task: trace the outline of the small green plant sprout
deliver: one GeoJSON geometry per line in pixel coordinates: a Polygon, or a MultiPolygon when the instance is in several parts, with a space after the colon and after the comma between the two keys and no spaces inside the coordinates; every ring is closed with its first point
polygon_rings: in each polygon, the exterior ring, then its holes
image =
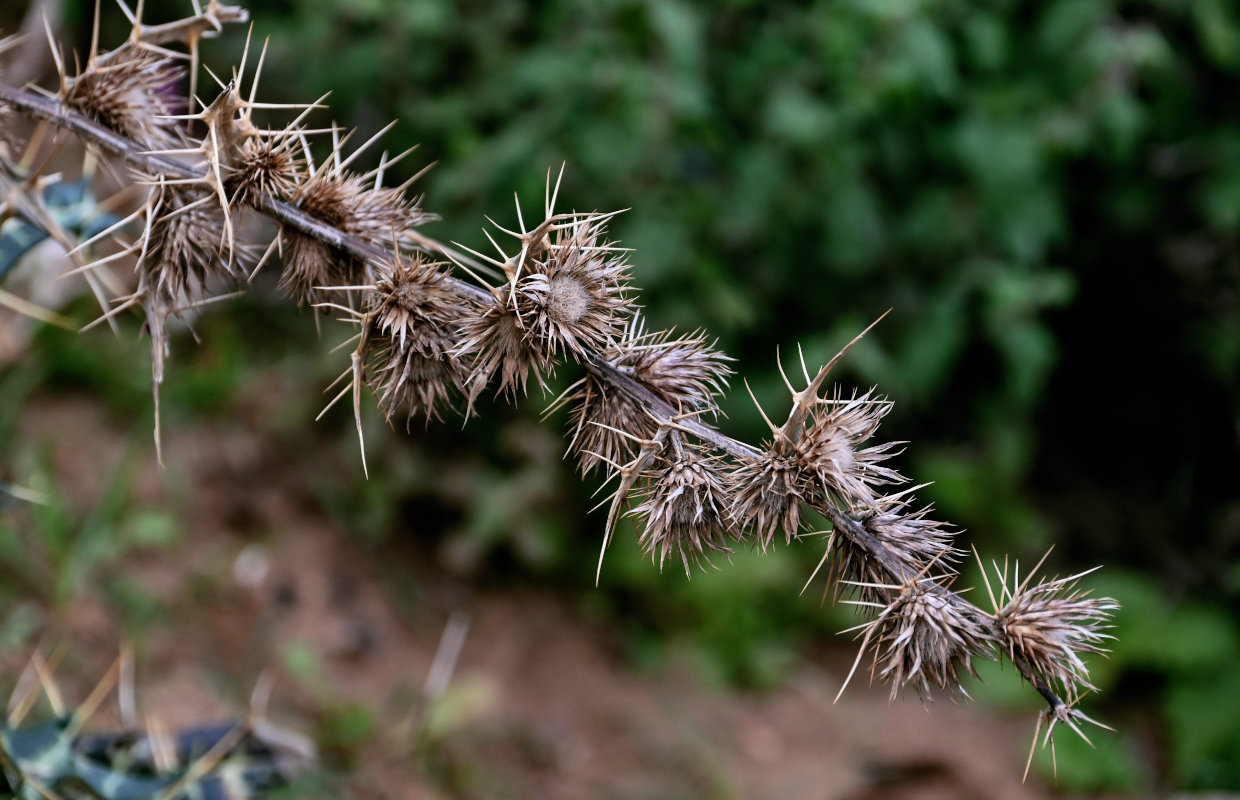
{"type": "MultiPolygon", "coordinates": [[[[395,159],[383,154],[369,172],[353,166],[382,133],[347,151],[352,135],[336,127],[314,130],[305,122],[323,98],[298,106],[272,106],[255,100],[265,54],[245,55],[228,80],[198,81],[199,41],[248,16],[242,8],[212,2],[179,22],[150,27],[121,2],[133,31],[117,49],[101,50],[97,30],[76,74],[48,32],[60,79],[53,89],[0,86],[0,109],[54,130],[59,142],[74,138],[136,198],[109,226],[78,242],[63,228],[55,231],[102,302],[101,322],[125,313],[142,314],[150,337],[156,410],[170,348],[167,321],[243,290],[259,269],[280,269],[279,288],[294,302],[341,315],[357,332],[335,401],[350,398],[360,435],[363,390],[372,391],[389,421],[436,420],[454,404],[470,417],[484,391],[514,401],[568,363],[581,369],[581,377],[550,406],[568,410],[568,449],[583,474],[601,470],[612,486],[602,548],[605,552],[624,516],[638,522],[640,548],[660,565],[675,560],[688,574],[739,547],[770,548],[808,537],[812,511],[831,523],[823,559],[830,592],[849,592],[864,618],[861,650],[873,657],[875,676],[899,689],[958,691],[975,658],[1006,658],[1048,704],[1037,725],[1048,741],[1060,723],[1081,734],[1079,722],[1093,722],[1074,706],[1091,686],[1083,657],[1098,653],[1115,601],[1075,590],[1081,576],[1038,583],[1001,574],[992,610],[981,609],[953,587],[963,552],[954,530],[914,497],[919,488],[893,466],[898,444],[874,438],[892,402],[874,390],[859,392],[829,385],[830,373],[852,344],[815,371],[801,357],[795,377],[782,373],[789,395],[786,416],[779,425],[759,407],[770,437],[757,446],[732,438],[713,426],[734,365],[704,332],[647,331],[640,317],[629,252],[609,237],[612,212],[566,212],[557,207],[561,180],[548,173],[541,218],[506,229],[492,223],[487,254],[438,242],[420,229],[432,216],[407,194],[411,181],[384,185],[395,159]],[[258,124],[257,111],[289,118],[270,129],[258,124]],[[189,73],[185,111],[172,92],[189,73]],[[247,224],[257,214],[274,225],[247,224]]],[[[16,159],[10,146],[1,151],[3,213],[40,228],[50,214],[40,158],[16,159]]]]}

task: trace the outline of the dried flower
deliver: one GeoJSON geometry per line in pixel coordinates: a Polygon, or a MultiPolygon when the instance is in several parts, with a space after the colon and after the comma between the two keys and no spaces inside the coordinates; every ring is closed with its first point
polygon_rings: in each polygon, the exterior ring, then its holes
{"type": "Polygon", "coordinates": [[[822,400],[811,410],[809,423],[796,443],[796,456],[804,473],[815,475],[820,489],[847,503],[873,504],[876,500],[871,489],[874,485],[899,483],[905,480],[898,472],[880,464],[892,455],[889,450],[899,443],[886,443],[863,449],[858,446],[871,437],[892,405],[884,398],[873,399],[870,392],[841,401],[838,389],[833,400],[822,400]]]}
{"type": "Polygon", "coordinates": [[[857,507],[849,516],[886,552],[888,559],[886,563],[876,558],[874,553],[842,531],[834,532],[824,559],[833,558],[832,574],[841,581],[827,581],[841,590],[846,583],[859,587],[859,598],[865,601],[887,603],[891,598],[880,588],[891,581],[904,582],[921,573],[932,562],[949,563],[958,559],[958,552],[952,545],[956,533],[940,521],[925,518],[933,507],[910,510],[911,492],[923,487],[915,487],[899,494],[882,498],[873,503],[857,507]]]}
{"type": "Polygon", "coordinates": [[[913,684],[924,699],[928,697],[932,685],[956,693],[964,693],[960,680],[962,672],[976,675],[972,663],[972,657],[989,655],[993,647],[989,632],[989,621],[981,611],[945,587],[946,578],[918,576],[900,586],[882,586],[882,593],[895,596],[887,605],[865,600],[850,601],[857,605],[881,609],[873,619],[859,627],[865,632],[863,642],[853,672],[868,647],[872,648],[874,668],[880,678],[891,682],[893,701],[901,686],[913,684]]]}
{"type": "Polygon", "coordinates": [[[61,102],[103,125],[152,149],[170,149],[183,141],[182,131],[176,120],[167,118],[177,111],[169,98],[168,90],[176,85],[184,75],[184,70],[169,58],[156,55],[146,50],[131,48],[116,54],[105,63],[93,58],[79,75],[71,79],[62,75],[61,102]]]}
{"type": "Polygon", "coordinates": [[[991,599],[997,604],[994,620],[1002,650],[1015,662],[1027,665],[1050,686],[1060,687],[1070,697],[1077,697],[1083,689],[1094,690],[1081,655],[1106,652],[1101,643],[1112,637],[1103,632],[1110,627],[1107,623],[1118,605],[1112,598],[1093,598],[1077,587],[1080,579],[1094,570],[1029,586],[1036,568],[1011,592],[1008,587],[1005,574],[1000,574],[1000,602],[1006,597],[1001,609],[992,592],[991,599]]]}
{"type": "MultiPolygon", "coordinates": [[[[729,358],[713,348],[700,332],[677,338],[671,330],[645,333],[641,315],[634,315],[619,340],[611,342],[601,353],[602,358],[649,389],[661,400],[682,414],[715,411],[715,397],[727,384],[729,358]]],[[[634,455],[633,439],[622,435],[620,431],[643,440],[654,435],[656,424],[643,407],[628,395],[609,386],[606,381],[593,374],[589,374],[565,392],[553,406],[570,405],[571,438],[569,448],[577,457],[582,475],[587,474],[602,462],[625,463],[634,455]]]]}
{"type": "MultiPolygon", "coordinates": [[[[401,187],[367,187],[367,177],[334,168],[322,168],[297,187],[291,198],[294,205],[321,222],[377,246],[389,245],[426,218],[415,203],[406,198],[401,187]]],[[[296,299],[299,304],[315,303],[320,288],[371,284],[374,277],[366,260],[352,255],[319,239],[284,226],[279,233],[285,245],[285,265],[280,284],[282,290],[296,299]]]]}
{"type": "Polygon", "coordinates": [[[291,196],[297,188],[301,175],[301,161],[293,150],[296,140],[292,135],[278,134],[271,136],[258,136],[247,138],[239,144],[226,178],[226,190],[232,204],[255,205],[260,198],[283,199],[291,196]]]}
{"type": "Polygon", "coordinates": [[[628,266],[621,251],[601,239],[606,229],[606,219],[586,216],[555,232],[555,239],[545,244],[544,259],[527,258],[524,269],[516,277],[515,291],[509,294],[513,309],[535,343],[553,358],[564,352],[579,361],[622,335],[631,301],[627,295],[628,266]]]}
{"type": "Polygon", "coordinates": [[[148,235],[146,251],[140,263],[144,289],[161,295],[163,305],[175,305],[182,296],[197,296],[204,292],[209,279],[216,277],[231,279],[242,276],[241,260],[248,258],[249,248],[240,248],[231,261],[225,258],[225,244],[220,236],[224,226],[224,211],[212,197],[198,194],[184,188],[164,185],[157,193],[148,235]]]}
{"type": "Polygon", "coordinates": [[[760,456],[740,464],[731,476],[736,488],[732,514],[738,525],[753,531],[759,546],[765,550],[772,544],[776,529],[783,529],[787,543],[802,529],[801,504],[810,498],[810,489],[800,461],[781,453],[776,443],[766,443],[760,456]]]}
{"type": "Polygon", "coordinates": [[[678,434],[672,434],[656,468],[645,473],[649,483],[642,491],[644,500],[629,513],[645,521],[639,541],[644,554],[652,556],[657,550],[660,569],[670,553],[678,555],[687,573],[691,577],[691,564],[705,565],[711,553],[730,553],[726,538],[736,536],[736,531],[730,520],[728,474],[719,466],[719,460],[684,442],[678,434]]]}
{"type": "Polygon", "coordinates": [[[398,257],[380,275],[370,296],[368,314],[372,332],[367,339],[371,358],[364,358],[376,366],[371,381],[388,421],[401,406],[407,410],[406,426],[414,414],[423,413],[428,420],[438,417],[437,405],[448,401],[450,387],[463,391],[468,372],[467,364],[453,354],[457,344],[457,331],[469,308],[460,295],[449,290],[444,283],[446,273],[439,269],[444,265],[416,256],[406,261],[398,257]]]}
{"type": "Polygon", "coordinates": [[[543,348],[534,345],[515,311],[498,299],[486,307],[484,311],[465,320],[460,344],[457,351],[459,357],[474,354],[474,367],[468,382],[469,405],[471,409],[477,397],[497,374],[500,382],[497,393],[511,400],[527,392],[527,384],[531,374],[540,387],[546,388],[545,377],[554,370],[554,357],[543,348]]]}

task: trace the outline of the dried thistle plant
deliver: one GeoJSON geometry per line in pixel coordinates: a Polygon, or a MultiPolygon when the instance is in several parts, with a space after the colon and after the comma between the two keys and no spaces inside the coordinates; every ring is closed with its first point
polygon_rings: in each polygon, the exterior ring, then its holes
{"type": "MultiPolygon", "coordinates": [[[[703,332],[646,331],[636,309],[627,251],[608,238],[609,213],[555,211],[560,182],[548,176],[542,219],[528,229],[518,207],[518,229],[487,232],[497,255],[459,251],[420,232],[429,216],[403,185],[385,186],[386,172],[403,154],[364,174],[349,167],[384,131],[346,155],[340,128],[307,129],[303,121],[321,102],[279,107],[255,101],[262,55],[243,97],[246,58],[210,103],[195,101],[200,41],[246,12],[214,2],[168,26],[148,26],[122,3],[133,29],[123,46],[106,53],[94,41],[84,69],[70,78],[54,44],[60,89],[38,93],[0,85],[0,108],[72,134],[115,167],[126,166],[147,197],[127,218],[71,250],[105,307],[100,322],[130,309],[144,313],[152,340],[152,369],[157,401],[168,348],[167,319],[217,299],[273,258],[283,260],[280,287],[300,304],[341,313],[358,330],[337,399],[350,396],[360,437],[363,389],[373,391],[387,419],[435,418],[460,395],[468,417],[486,387],[514,400],[566,361],[582,366],[585,374],[550,405],[568,410],[570,451],[583,474],[602,469],[613,483],[599,566],[623,516],[639,523],[638,546],[660,564],[677,560],[688,573],[749,542],[762,550],[804,536],[811,510],[832,524],[825,555],[829,591],[850,591],[863,615],[861,654],[871,654],[874,677],[925,695],[936,689],[957,693],[975,658],[1006,658],[1048,703],[1034,736],[1092,721],[1074,706],[1092,686],[1084,657],[1101,653],[1108,621],[1118,604],[1076,588],[1086,573],[1033,585],[1000,571],[992,611],[983,611],[955,589],[956,533],[917,502],[908,480],[890,464],[899,444],[875,438],[891,403],[871,390],[860,394],[827,385],[829,374],[852,343],[812,375],[802,358],[800,389],[780,368],[791,399],[786,420],[778,426],[759,408],[771,435],[759,448],[728,437],[711,425],[732,369],[703,332]],[[183,70],[172,49],[182,47],[191,85],[187,114],[174,115],[165,89],[183,70]],[[273,220],[278,233],[264,242],[237,222],[251,212],[273,220]],[[299,111],[282,127],[261,130],[252,119],[255,109],[299,111]],[[129,292],[108,289],[124,283],[113,269],[127,260],[138,267],[129,292]],[[119,253],[86,260],[93,247],[104,239],[119,241],[119,253]],[[311,143],[321,140],[331,155],[316,163],[311,143]]],[[[4,208],[30,207],[27,217],[38,219],[38,197],[24,180],[5,182],[4,208]]],[[[5,174],[22,173],[9,147],[0,149],[5,174]]]]}

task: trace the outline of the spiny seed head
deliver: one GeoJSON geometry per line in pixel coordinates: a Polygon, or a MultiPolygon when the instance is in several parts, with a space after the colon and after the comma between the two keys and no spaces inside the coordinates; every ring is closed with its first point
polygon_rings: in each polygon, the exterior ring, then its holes
{"type": "Polygon", "coordinates": [[[1088,598],[1088,593],[1076,589],[1082,574],[1018,589],[994,617],[1004,651],[1013,659],[1021,658],[1052,686],[1060,686],[1070,698],[1079,696],[1081,689],[1094,689],[1081,655],[1092,653],[1105,653],[1102,642],[1113,637],[1103,633],[1112,614],[1119,606],[1112,598],[1088,598]]]}
{"type": "Polygon", "coordinates": [[[887,443],[860,450],[859,445],[871,437],[892,405],[883,398],[872,398],[870,392],[841,401],[838,390],[833,400],[820,402],[811,410],[809,423],[797,443],[797,458],[805,472],[815,475],[822,490],[850,502],[873,503],[876,499],[871,487],[875,485],[900,483],[905,480],[898,472],[880,464],[892,455],[889,451],[898,443],[887,443]]]}
{"type": "Polygon", "coordinates": [[[364,260],[357,258],[318,239],[285,226],[280,233],[284,247],[284,266],[279,285],[280,290],[297,301],[299,307],[319,301],[321,287],[365,284],[374,279],[369,266],[364,260]]]}
{"type": "Polygon", "coordinates": [[[204,292],[209,279],[216,277],[235,279],[245,273],[240,262],[249,258],[248,248],[239,246],[236,253],[230,254],[222,237],[225,213],[215,201],[198,202],[202,196],[181,188],[165,186],[161,189],[158,202],[158,216],[150,226],[146,252],[140,264],[144,287],[162,297],[167,305],[175,305],[183,295],[195,296],[204,292]]]}
{"type": "MultiPolygon", "coordinates": [[[[378,246],[386,246],[425,218],[421,211],[398,190],[393,188],[369,188],[361,176],[324,168],[298,186],[292,195],[292,202],[309,215],[328,225],[378,246]]],[[[312,237],[283,226],[281,233],[286,246],[284,271],[279,286],[301,304],[317,302],[319,287],[368,284],[373,281],[373,273],[368,263],[312,237]]]]}
{"type": "MultiPolygon", "coordinates": [[[[727,357],[713,348],[700,332],[676,338],[672,329],[645,334],[641,317],[636,314],[619,340],[611,342],[600,355],[622,372],[631,376],[680,413],[715,410],[715,397],[726,385],[731,370],[726,366],[727,357]]],[[[655,422],[643,408],[627,395],[592,374],[584,378],[564,400],[571,405],[570,420],[573,430],[570,451],[576,454],[583,476],[602,463],[600,456],[613,463],[625,463],[635,454],[632,437],[647,439],[655,434],[655,422]]]]}
{"type": "Polygon", "coordinates": [[[644,555],[653,556],[657,550],[660,570],[670,554],[676,554],[690,577],[692,563],[704,567],[712,553],[728,553],[727,537],[736,535],[729,517],[729,485],[727,473],[719,467],[718,460],[708,457],[697,448],[681,443],[677,438],[671,453],[660,458],[657,467],[646,473],[648,483],[643,492],[644,500],[630,512],[644,521],[640,542],[644,555]]]}
{"type": "Polygon", "coordinates": [[[528,258],[511,295],[516,310],[534,343],[554,357],[564,352],[579,361],[621,336],[631,301],[627,294],[628,265],[601,237],[605,228],[604,222],[585,218],[566,230],[559,230],[543,252],[545,259],[528,258]]]}
{"type": "Polygon", "coordinates": [[[923,698],[928,698],[932,685],[954,693],[964,693],[959,681],[962,673],[976,675],[972,662],[974,655],[987,655],[993,651],[985,615],[973,605],[963,601],[943,585],[944,579],[920,577],[900,587],[890,587],[896,598],[867,626],[866,638],[873,650],[875,670],[880,678],[891,682],[893,701],[901,686],[912,684],[923,698]]]}
{"type": "Polygon", "coordinates": [[[795,459],[780,455],[772,444],[768,444],[760,456],[743,463],[734,470],[732,479],[736,487],[732,515],[739,527],[752,530],[763,551],[772,544],[776,529],[784,530],[786,543],[798,535],[802,526],[801,504],[811,498],[812,487],[808,485],[799,463],[795,459]]]}
{"type": "Polygon", "coordinates": [[[178,112],[174,105],[175,89],[185,71],[173,61],[143,49],[132,48],[104,63],[92,63],[77,77],[67,78],[62,82],[61,99],[66,105],[107,127],[153,149],[171,149],[184,140],[178,122],[165,117],[178,112]]]}
{"type": "Polygon", "coordinates": [[[457,350],[458,357],[474,354],[474,366],[468,381],[470,407],[495,376],[499,375],[500,385],[497,392],[512,400],[526,393],[528,379],[531,373],[538,384],[545,389],[545,376],[554,370],[554,357],[544,348],[535,345],[516,313],[502,300],[497,299],[480,312],[467,318],[462,327],[462,341],[457,350]]]}
{"type": "Polygon", "coordinates": [[[891,581],[907,581],[922,573],[931,562],[948,563],[958,560],[959,554],[952,544],[956,532],[939,521],[925,518],[933,508],[928,506],[919,510],[909,510],[910,498],[904,495],[880,498],[876,503],[859,507],[850,514],[891,556],[898,565],[898,574],[891,574],[879,560],[847,536],[839,535],[833,538],[834,547],[832,573],[840,579],[828,581],[839,591],[848,583],[857,585],[860,600],[870,602],[890,603],[891,597],[880,588],[891,581]]]}
{"type": "Polygon", "coordinates": [[[284,199],[291,196],[300,181],[302,161],[295,154],[293,147],[295,140],[289,136],[253,136],[241,142],[234,156],[226,181],[226,191],[233,204],[253,205],[262,197],[284,199]]]}
{"type": "Polygon", "coordinates": [[[375,371],[371,384],[389,421],[399,408],[407,409],[406,426],[415,414],[424,413],[427,419],[438,418],[437,405],[449,401],[449,386],[462,391],[469,372],[465,362],[454,356],[460,322],[470,311],[465,300],[445,286],[441,263],[430,263],[418,255],[408,261],[399,258],[381,271],[370,298],[367,316],[370,320],[368,359],[375,371]]]}

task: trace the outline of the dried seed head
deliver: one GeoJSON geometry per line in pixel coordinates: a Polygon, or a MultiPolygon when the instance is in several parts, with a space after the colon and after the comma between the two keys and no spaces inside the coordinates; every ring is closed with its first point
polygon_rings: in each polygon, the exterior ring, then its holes
{"type": "Polygon", "coordinates": [[[906,492],[899,495],[881,498],[873,504],[863,506],[851,513],[852,518],[888,552],[895,563],[897,574],[892,574],[884,564],[847,536],[841,534],[832,538],[832,577],[827,584],[841,591],[846,583],[858,586],[860,599],[869,602],[889,603],[892,598],[880,588],[891,581],[907,581],[920,574],[933,562],[949,563],[958,559],[959,554],[952,544],[956,533],[941,522],[926,518],[932,507],[910,510],[911,497],[906,492]]]}
{"type": "Polygon", "coordinates": [[[94,60],[76,77],[63,79],[60,97],[65,104],[99,123],[152,149],[170,149],[183,142],[182,130],[176,121],[166,117],[179,112],[175,107],[176,88],[185,71],[172,60],[142,49],[130,48],[102,63],[94,60]]]}
{"type": "Polygon", "coordinates": [[[732,479],[737,488],[731,514],[739,527],[752,530],[760,547],[765,550],[772,544],[776,529],[784,530],[786,543],[798,535],[802,527],[801,504],[811,498],[813,489],[797,460],[780,454],[773,443],[767,443],[760,457],[743,463],[733,472],[732,479]]]}
{"type": "Polygon", "coordinates": [[[718,460],[683,442],[674,434],[657,467],[644,474],[649,482],[643,490],[644,500],[629,513],[645,521],[640,543],[644,554],[653,556],[657,550],[660,570],[669,554],[676,554],[691,578],[691,563],[704,567],[712,553],[730,553],[726,538],[736,535],[729,517],[729,483],[727,473],[721,469],[718,460]]]}
{"type": "Polygon", "coordinates": [[[902,586],[887,588],[895,597],[875,618],[864,626],[865,638],[858,661],[869,644],[873,652],[873,667],[880,678],[891,682],[893,701],[901,686],[913,684],[924,699],[928,697],[932,685],[956,693],[964,693],[959,681],[963,672],[976,675],[971,661],[974,656],[989,656],[994,647],[988,632],[988,620],[981,611],[945,587],[943,578],[918,577],[902,586]]]}
{"type": "MultiPolygon", "coordinates": [[[[601,353],[602,358],[623,373],[630,375],[681,414],[715,410],[715,396],[723,390],[731,371],[726,365],[728,357],[714,349],[699,332],[675,339],[672,330],[644,333],[641,316],[635,315],[619,340],[611,343],[601,353]]],[[[655,422],[638,403],[594,375],[588,375],[565,396],[562,402],[571,405],[570,420],[573,430],[570,451],[576,454],[582,474],[588,474],[605,459],[613,463],[626,463],[634,454],[633,440],[617,432],[622,431],[641,439],[649,439],[655,433],[655,422]]]]}
{"type": "Polygon", "coordinates": [[[1078,582],[1087,572],[1030,586],[1028,577],[1014,593],[1001,584],[1001,593],[1009,599],[994,617],[1002,649],[1015,661],[1019,659],[1029,665],[1048,685],[1061,687],[1068,697],[1078,697],[1083,689],[1094,690],[1081,655],[1106,652],[1101,643],[1112,637],[1104,633],[1112,614],[1119,606],[1112,598],[1088,598],[1088,593],[1077,589],[1078,582]]]}
{"type": "Polygon", "coordinates": [[[859,445],[873,435],[882,419],[891,408],[891,404],[884,398],[873,399],[870,392],[841,401],[837,388],[834,400],[819,402],[810,413],[810,421],[796,445],[797,457],[804,471],[815,475],[822,490],[850,503],[872,504],[877,501],[871,487],[875,485],[900,483],[906,479],[897,472],[880,464],[893,454],[888,451],[898,443],[887,443],[860,450],[859,445]]]}
{"type": "Polygon", "coordinates": [[[249,258],[248,248],[238,247],[231,262],[225,258],[225,248],[221,233],[224,227],[224,211],[210,196],[202,196],[178,187],[164,186],[160,189],[154,213],[158,214],[150,225],[146,251],[140,265],[143,287],[163,298],[165,304],[176,305],[180,297],[201,295],[212,277],[235,279],[244,273],[240,262],[249,258]]]}
{"type": "Polygon", "coordinates": [[[238,147],[226,179],[226,191],[233,204],[253,205],[262,197],[284,199],[291,196],[297,187],[301,174],[301,160],[296,156],[293,147],[296,139],[286,135],[250,137],[242,141],[238,147]]]}
{"type": "MultiPolygon", "coordinates": [[[[425,215],[396,188],[368,188],[362,176],[330,169],[323,169],[296,188],[292,195],[292,202],[312,217],[377,246],[386,246],[425,219],[425,215]]],[[[290,228],[282,226],[281,235],[286,245],[285,264],[280,287],[302,304],[317,302],[319,287],[370,284],[374,277],[369,265],[365,261],[290,228]]]]}
{"type": "Polygon", "coordinates": [[[474,367],[469,379],[469,404],[471,408],[476,399],[495,376],[499,375],[500,385],[497,392],[512,400],[526,393],[530,373],[541,388],[546,389],[545,376],[553,371],[555,360],[543,347],[535,346],[516,313],[502,299],[495,299],[482,313],[473,315],[465,320],[462,329],[462,341],[457,350],[458,358],[474,354],[474,367]]]}
{"type": "Polygon", "coordinates": [[[535,343],[554,358],[563,352],[580,361],[622,335],[631,301],[627,295],[628,265],[612,246],[601,239],[605,229],[605,221],[585,217],[566,229],[556,231],[554,241],[546,243],[543,260],[528,258],[511,295],[517,313],[535,343]]]}
{"type": "Polygon", "coordinates": [[[380,405],[389,421],[400,407],[406,409],[406,427],[414,414],[425,414],[427,419],[438,418],[437,404],[448,402],[450,386],[462,392],[468,373],[465,363],[454,355],[460,322],[470,312],[465,300],[445,286],[442,264],[429,262],[417,255],[410,260],[398,259],[382,272],[371,294],[368,313],[372,330],[367,338],[369,350],[367,361],[375,368],[371,383],[378,396],[380,405]]]}

